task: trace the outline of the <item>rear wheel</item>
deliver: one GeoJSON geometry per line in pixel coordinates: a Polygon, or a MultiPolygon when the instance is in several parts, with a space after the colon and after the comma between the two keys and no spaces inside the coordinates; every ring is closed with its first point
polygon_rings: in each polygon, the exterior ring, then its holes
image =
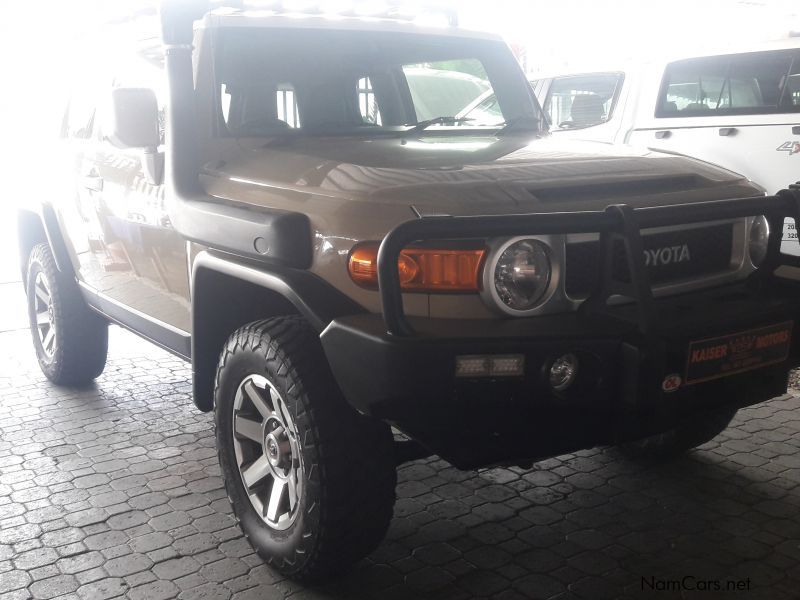
{"type": "Polygon", "coordinates": [[[49,246],[40,243],[32,249],[28,263],[26,287],[30,328],[39,365],[47,378],[59,385],[82,384],[89,382],[101,374],[106,364],[108,341],[108,323],[88,308],[74,280],[58,271],[49,246]]]}
{"type": "Polygon", "coordinates": [[[633,458],[646,458],[663,460],[679,456],[711,440],[725,430],[737,413],[737,409],[726,408],[714,410],[694,417],[675,428],[659,434],[651,436],[632,442],[620,445],[619,449],[626,455],[633,458]]]}
{"type": "Polygon", "coordinates": [[[242,530],[260,555],[277,570],[297,580],[320,580],[336,575],[373,550],[381,542],[392,517],[396,479],[393,439],[388,425],[363,417],[346,404],[329,369],[317,335],[301,317],[281,317],[251,324],[234,333],[223,351],[218,368],[215,395],[216,436],[227,493],[242,530]]]}

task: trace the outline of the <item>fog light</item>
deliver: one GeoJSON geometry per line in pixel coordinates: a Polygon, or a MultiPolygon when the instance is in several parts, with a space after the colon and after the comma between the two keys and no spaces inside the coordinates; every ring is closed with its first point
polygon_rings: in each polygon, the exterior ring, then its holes
{"type": "Polygon", "coordinates": [[[512,377],[524,375],[524,366],[525,360],[523,355],[466,355],[456,357],[456,377],[512,377]]]}
{"type": "Polygon", "coordinates": [[[556,359],[552,364],[549,373],[549,382],[552,389],[559,392],[563,391],[570,387],[574,382],[577,376],[579,363],[578,358],[574,354],[568,353],[556,359]]]}

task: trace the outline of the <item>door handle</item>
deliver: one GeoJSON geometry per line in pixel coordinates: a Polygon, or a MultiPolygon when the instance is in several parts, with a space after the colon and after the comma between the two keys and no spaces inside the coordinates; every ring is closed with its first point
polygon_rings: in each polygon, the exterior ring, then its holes
{"type": "Polygon", "coordinates": [[[91,191],[99,192],[103,191],[103,185],[104,181],[102,177],[98,175],[94,174],[90,174],[83,177],[82,182],[83,187],[91,191]]]}
{"type": "Polygon", "coordinates": [[[719,131],[719,135],[723,137],[727,137],[734,136],[738,132],[737,128],[731,127],[729,128],[720,128],[719,131]]]}
{"type": "Polygon", "coordinates": [[[664,130],[662,131],[656,131],[655,134],[655,138],[658,139],[667,139],[672,136],[672,132],[668,130],[664,130]]]}

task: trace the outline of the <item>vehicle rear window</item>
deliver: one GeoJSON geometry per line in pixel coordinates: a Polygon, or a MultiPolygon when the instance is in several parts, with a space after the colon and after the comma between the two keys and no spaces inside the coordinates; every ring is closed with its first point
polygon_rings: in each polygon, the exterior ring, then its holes
{"type": "Polygon", "coordinates": [[[800,112],[800,53],[794,50],[783,50],[691,59],[672,63],[666,69],[655,117],[663,118],[785,113],[800,112]]]}
{"type": "Polygon", "coordinates": [[[544,104],[544,109],[555,129],[574,129],[594,126],[606,122],[611,118],[624,78],[623,73],[598,73],[582,75],[559,77],[553,79],[544,104]]]}

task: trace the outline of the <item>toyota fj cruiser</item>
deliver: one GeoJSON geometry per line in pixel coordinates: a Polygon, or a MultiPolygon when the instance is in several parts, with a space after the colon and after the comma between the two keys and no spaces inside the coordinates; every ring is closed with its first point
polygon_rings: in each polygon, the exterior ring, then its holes
{"type": "Polygon", "coordinates": [[[552,138],[526,79],[502,40],[453,28],[427,29],[382,18],[305,16],[235,10],[195,11],[195,3],[169,2],[161,10],[163,41],[143,43],[138,65],[103,82],[75,90],[61,133],[74,178],[60,193],[20,212],[19,230],[33,341],[43,373],[56,384],[77,384],[99,376],[106,361],[108,323],[118,323],[192,363],[194,400],[200,411],[215,411],[220,463],[233,510],[252,545],[277,569],[297,579],[318,579],[335,574],[377,547],[391,520],[397,463],[434,452],[461,469],[520,463],[607,443],[665,455],[700,445],[724,429],[738,408],[782,395],[799,354],[793,331],[798,312],[797,259],[779,253],[783,219],[797,214],[800,192],[790,189],[772,196],[731,172],[685,157],[552,138]],[[489,87],[496,95],[496,109],[467,119],[456,115],[489,87]],[[410,441],[394,441],[392,426],[410,441]]]}

